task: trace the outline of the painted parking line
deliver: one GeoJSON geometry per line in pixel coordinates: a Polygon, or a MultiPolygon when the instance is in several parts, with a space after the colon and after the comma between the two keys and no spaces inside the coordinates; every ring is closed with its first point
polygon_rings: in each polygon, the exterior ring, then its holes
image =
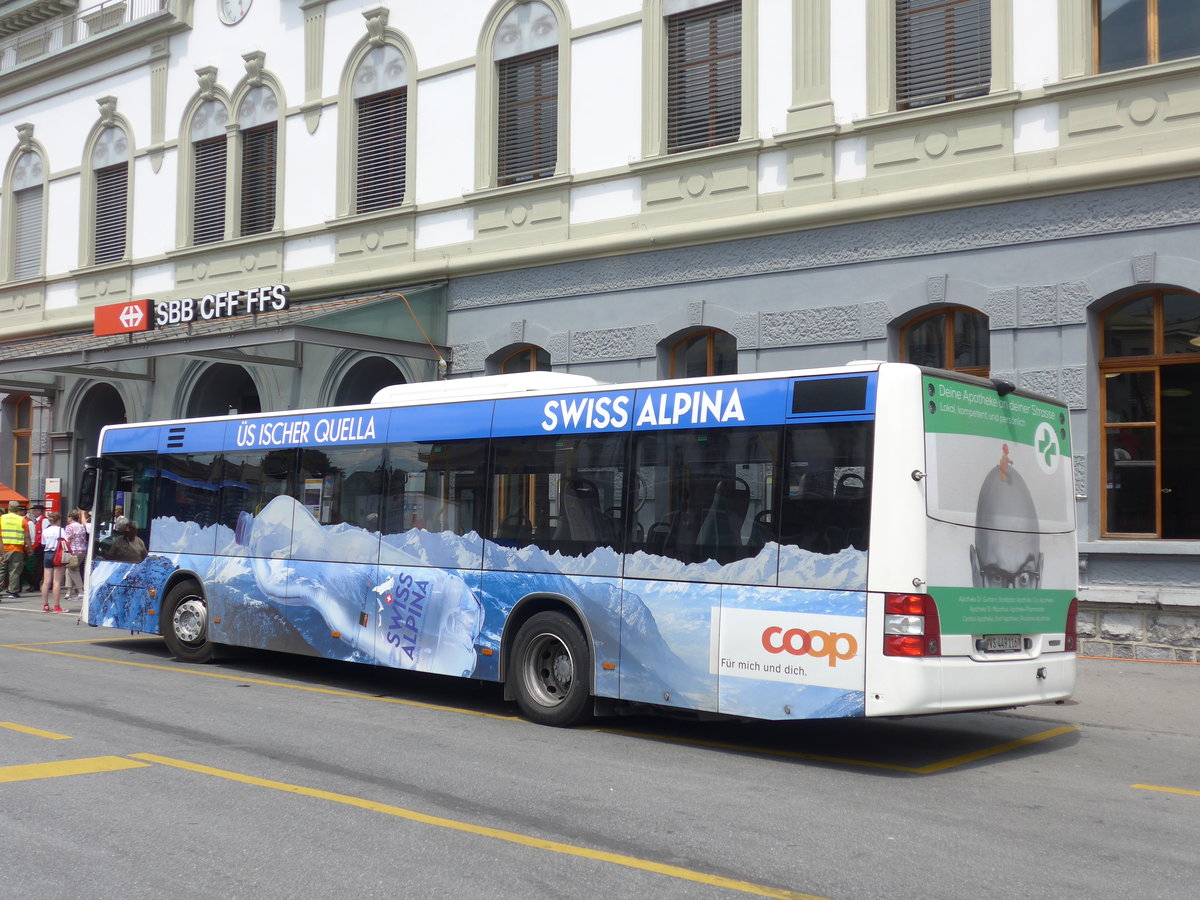
{"type": "Polygon", "coordinates": [[[0,767],[0,783],[10,783],[75,775],[102,773],[149,767],[149,763],[118,756],[97,757],[42,763],[18,765],[0,767]]]}
{"type": "Polygon", "coordinates": [[[506,830],[427,814],[362,798],[253,776],[153,754],[131,754],[133,759],[220,778],[236,782],[338,803],[419,823],[498,840],[517,845],[621,866],[662,875],[673,878],[759,896],[797,900],[820,900],[812,895],[702,872],[640,858],[549,840],[506,830]]]}
{"type": "Polygon", "coordinates": [[[70,736],[9,722],[0,722],[0,728],[4,728],[9,730],[52,740],[65,740],[72,739],[70,736]]]}
{"type": "MultiPolygon", "coordinates": [[[[907,766],[882,762],[724,743],[683,737],[655,735],[602,727],[592,728],[596,732],[753,754],[814,761],[856,767],[880,769],[920,775],[935,774],[1077,731],[1074,726],[1063,726],[922,766],[907,766]]],[[[0,644],[3,649],[14,649],[47,654],[88,661],[128,666],[171,673],[302,691],[330,696],[367,700],[424,709],[527,724],[526,720],[518,717],[391,697],[384,697],[346,690],[252,678],[190,666],[175,666],[126,660],[111,659],[53,649],[47,644],[0,644]]],[[[106,638],[63,643],[108,643],[106,638]]],[[[135,640],[162,640],[156,637],[140,637],[135,640]]]]}
{"type": "Polygon", "coordinates": [[[1193,790],[1178,788],[1140,784],[1132,784],[1131,788],[1160,792],[1178,794],[1187,796],[1200,797],[1200,790],[1193,790]]]}

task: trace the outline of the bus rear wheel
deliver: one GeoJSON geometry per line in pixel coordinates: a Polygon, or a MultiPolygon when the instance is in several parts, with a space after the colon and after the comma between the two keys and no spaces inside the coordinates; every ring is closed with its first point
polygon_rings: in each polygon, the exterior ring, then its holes
{"type": "Polygon", "coordinates": [[[523,714],[536,723],[559,727],[574,725],[588,719],[590,653],[585,636],[573,620],[559,611],[545,611],[532,616],[519,630],[514,643],[512,676],[514,696],[523,714]]]}
{"type": "Polygon", "coordinates": [[[208,614],[207,603],[197,584],[189,581],[179,583],[171,589],[167,596],[162,609],[162,632],[168,648],[174,656],[185,661],[198,663],[211,661],[214,654],[214,646],[208,638],[208,614]]]}

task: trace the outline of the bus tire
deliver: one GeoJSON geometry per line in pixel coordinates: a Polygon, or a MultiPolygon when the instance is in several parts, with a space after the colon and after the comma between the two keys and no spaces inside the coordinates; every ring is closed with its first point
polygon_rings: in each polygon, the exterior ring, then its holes
{"type": "Polygon", "coordinates": [[[558,727],[567,727],[585,721],[590,715],[588,686],[591,654],[585,637],[577,624],[565,614],[554,610],[534,614],[519,630],[514,643],[511,674],[513,693],[522,713],[535,723],[558,727]]]}
{"type": "Polygon", "coordinates": [[[161,627],[167,647],[174,656],[184,661],[196,663],[210,662],[213,658],[215,647],[208,637],[208,610],[206,600],[197,584],[192,581],[184,581],[174,586],[168,593],[162,609],[161,627]]]}

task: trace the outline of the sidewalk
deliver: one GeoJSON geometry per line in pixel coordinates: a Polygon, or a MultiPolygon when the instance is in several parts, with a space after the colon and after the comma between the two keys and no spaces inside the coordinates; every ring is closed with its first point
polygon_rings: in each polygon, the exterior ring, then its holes
{"type": "MultiPolygon", "coordinates": [[[[42,613],[42,601],[39,592],[24,591],[19,598],[10,598],[7,591],[0,593],[0,607],[7,609],[16,609],[24,611],[42,613]]],[[[69,604],[60,600],[64,609],[74,615],[78,615],[82,604],[81,600],[72,600],[69,604]]],[[[65,591],[60,597],[65,600],[65,591]]]]}
{"type": "Polygon", "coordinates": [[[1052,704],[1018,708],[1014,713],[1069,724],[1107,727],[1138,731],[1180,734],[1200,738],[1200,664],[1079,658],[1076,689],[1073,698],[1061,705],[1052,704]]]}

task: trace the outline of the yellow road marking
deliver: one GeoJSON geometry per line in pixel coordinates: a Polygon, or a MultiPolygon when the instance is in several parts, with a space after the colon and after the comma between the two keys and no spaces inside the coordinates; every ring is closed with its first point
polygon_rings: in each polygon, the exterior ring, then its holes
{"type": "Polygon", "coordinates": [[[101,773],[148,767],[148,763],[135,761],[124,757],[106,756],[53,762],[0,767],[0,783],[8,783],[73,775],[101,773]]]}
{"type": "Polygon", "coordinates": [[[852,759],[792,751],[686,738],[679,738],[612,729],[599,728],[594,730],[617,735],[759,755],[808,760],[918,774],[933,774],[1034,743],[1077,731],[1075,727],[1063,726],[1057,728],[941,761],[918,767],[864,760],[852,759]]]}
{"type": "Polygon", "coordinates": [[[153,754],[133,754],[132,758],[242,783],[338,803],[388,815],[419,823],[490,838],[522,846],[604,862],[684,880],[760,896],[798,900],[819,900],[816,896],[701,872],[630,856],[543,839],[524,834],[422,813],[357,797],[266,779],[153,754]]]}
{"type": "Polygon", "coordinates": [[[1135,784],[1130,787],[1137,789],[1178,794],[1190,796],[1200,797],[1200,791],[1161,786],[1157,786],[1142,784],[1135,784]]]}
{"type": "Polygon", "coordinates": [[[959,766],[985,758],[1066,734],[1078,731],[1074,726],[1062,726],[1053,729],[956,757],[940,762],[928,765],[915,770],[923,774],[928,774],[959,766]]]}
{"type": "MultiPolygon", "coordinates": [[[[919,767],[733,744],[689,738],[659,736],[617,729],[595,728],[591,730],[603,733],[753,754],[814,761],[916,774],[933,774],[1079,730],[1075,727],[1063,726],[1040,733],[919,767]]],[[[422,709],[455,713],[512,722],[525,723],[522,718],[398,698],[376,696],[352,691],[251,678],[191,667],[178,667],[125,660],[118,660],[48,649],[42,644],[9,644],[2,647],[96,662],[100,662],[271,687],[275,687],[341,697],[388,703],[422,709]]],[[[56,643],[104,643],[111,639],[102,639],[56,643]]],[[[159,640],[154,636],[131,638],[138,640],[159,640]]]]}
{"type": "Polygon", "coordinates": [[[8,722],[0,722],[0,728],[4,728],[10,730],[53,740],[59,740],[72,739],[69,736],[21,725],[16,723],[8,722]]]}

